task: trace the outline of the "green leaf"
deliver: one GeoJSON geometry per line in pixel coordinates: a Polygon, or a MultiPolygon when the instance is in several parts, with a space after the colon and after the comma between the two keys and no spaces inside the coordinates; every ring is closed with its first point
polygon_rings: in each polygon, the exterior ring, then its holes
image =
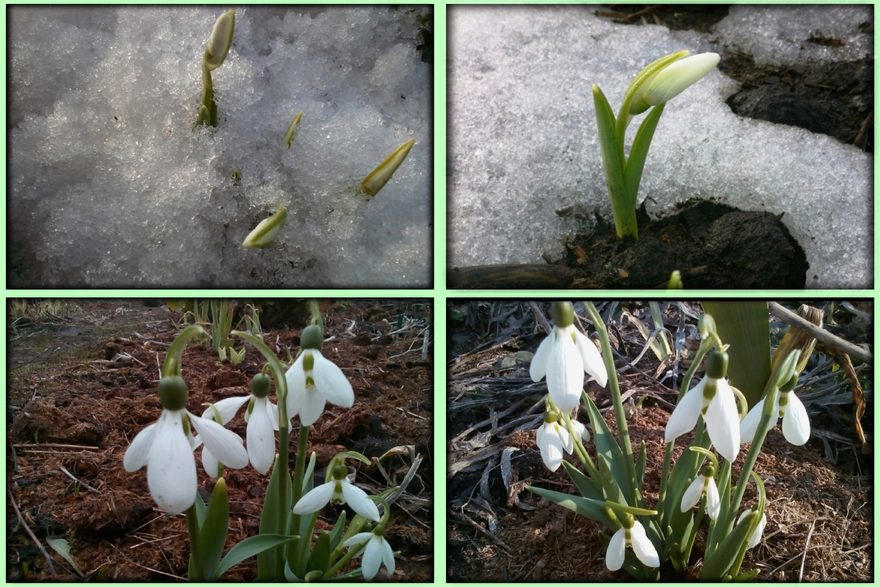
{"type": "Polygon", "coordinates": [[[599,501],[603,500],[604,496],[600,487],[594,481],[568,462],[563,459],[562,464],[572,481],[583,496],[592,499],[599,501]]]}
{"type": "Polygon", "coordinates": [[[306,574],[303,581],[308,582],[315,582],[320,580],[323,576],[323,571],[319,570],[314,570],[307,573],[306,574]]]}
{"type": "Polygon", "coordinates": [[[296,536],[286,536],[274,534],[261,534],[244,539],[229,550],[226,555],[220,562],[216,570],[216,576],[220,577],[227,571],[236,565],[250,557],[263,553],[291,541],[299,538],[296,536]]]}
{"type": "Polygon", "coordinates": [[[206,511],[206,505],[200,494],[197,491],[195,502],[194,501],[196,515],[199,528],[203,525],[206,511]]]}
{"type": "Polygon", "coordinates": [[[636,487],[640,488],[643,486],[644,474],[646,466],[646,443],[643,441],[640,446],[639,453],[636,462],[636,487]]]}
{"type": "Polygon", "coordinates": [[[329,565],[329,559],[331,550],[330,543],[330,533],[326,532],[322,532],[318,537],[309,559],[308,566],[308,571],[319,571],[323,574],[327,569],[329,565]]]}
{"type": "Polygon", "coordinates": [[[722,580],[739,555],[741,550],[745,550],[747,546],[747,540],[752,530],[760,518],[760,513],[753,511],[734,527],[733,531],[724,538],[714,552],[705,558],[701,575],[702,580],[722,580]]]}
{"type": "Polygon", "coordinates": [[[614,528],[614,527],[605,510],[604,501],[597,500],[563,493],[536,487],[527,487],[528,490],[562,507],[603,524],[609,528],[614,528]]]}
{"type": "Polygon", "coordinates": [[[731,384],[739,389],[748,401],[749,407],[754,406],[761,398],[771,374],[769,315],[767,302],[743,301],[703,301],[704,311],[712,315],[716,324],[718,335],[724,343],[730,345],[727,351],[729,355],[728,377],[731,384]]]}
{"type": "Polygon", "coordinates": [[[81,576],[82,574],[77,565],[76,562],[71,553],[71,548],[69,543],[66,539],[60,538],[47,538],[46,539],[47,544],[67,562],[74,569],[77,574],[81,576]]]}
{"type": "Polygon", "coordinates": [[[637,236],[637,226],[634,208],[629,209],[626,199],[626,187],[624,173],[625,162],[622,142],[618,141],[615,132],[616,121],[612,110],[606,98],[599,87],[593,84],[593,92],[598,133],[606,180],[618,237],[629,235],[637,236]]]}
{"type": "Polygon", "coordinates": [[[665,106],[665,103],[653,107],[640,126],[633,141],[625,166],[624,181],[626,192],[626,200],[629,206],[635,208],[640,181],[653,136],[665,106]]]}
{"type": "Polygon", "coordinates": [[[202,579],[209,580],[216,578],[214,574],[217,567],[224,548],[228,532],[229,508],[229,502],[225,479],[221,477],[216,483],[211,495],[203,523],[199,533],[199,551],[196,563],[201,570],[202,579]]]}
{"type": "Polygon", "coordinates": [[[347,511],[343,510],[337,520],[333,528],[330,533],[330,546],[331,552],[335,550],[340,543],[344,532],[347,515],[347,511]]]}
{"type": "Polygon", "coordinates": [[[316,464],[316,453],[313,452],[310,456],[303,478],[303,484],[302,493],[303,495],[313,488],[314,476],[314,472],[316,464]]]}
{"type": "MultiPolygon", "coordinates": [[[[287,534],[288,528],[279,526],[282,513],[284,514],[283,519],[288,519],[291,498],[290,494],[291,482],[286,466],[282,466],[277,456],[265,497],[260,526],[260,534],[287,534]]],[[[278,579],[283,572],[283,551],[279,549],[274,550],[270,549],[260,553],[258,557],[258,575],[261,580],[269,580],[278,579]]]]}
{"type": "Polygon", "coordinates": [[[624,496],[636,495],[629,475],[625,460],[627,458],[620,447],[594,402],[587,394],[583,392],[582,397],[586,406],[593,431],[594,442],[598,456],[605,459],[605,463],[614,479],[619,493],[624,494],[616,496],[605,495],[610,499],[631,505],[624,496]]]}

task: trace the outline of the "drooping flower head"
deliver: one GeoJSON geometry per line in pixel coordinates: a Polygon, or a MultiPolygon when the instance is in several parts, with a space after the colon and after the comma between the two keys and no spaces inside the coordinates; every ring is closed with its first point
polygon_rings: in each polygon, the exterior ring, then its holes
{"type": "Polygon", "coordinates": [[[533,381],[538,382],[546,376],[548,391],[554,403],[563,411],[570,411],[578,406],[583,388],[585,372],[594,378],[600,386],[604,387],[607,382],[607,372],[600,353],[594,344],[574,326],[574,312],[572,304],[567,302],[555,302],[550,309],[554,324],[550,335],[541,342],[530,364],[530,375],[533,381]]]}
{"type": "MultiPolygon", "coordinates": [[[[548,405],[543,424],[536,430],[536,440],[543,462],[548,469],[555,472],[561,464],[563,459],[563,451],[571,455],[574,449],[574,440],[568,430],[558,410],[553,405],[548,405]]],[[[575,432],[582,439],[589,439],[589,433],[584,425],[572,418],[572,426],[575,432]]]]}
{"type": "Polygon", "coordinates": [[[393,575],[395,568],[394,554],[389,543],[384,539],[384,528],[378,527],[371,532],[361,532],[344,541],[344,546],[350,548],[366,542],[366,547],[360,552],[363,556],[361,569],[364,579],[371,580],[376,576],[381,565],[385,566],[389,577],[393,575]]]}
{"type": "Polygon", "coordinates": [[[288,418],[298,413],[303,426],[311,426],[322,415],[326,402],[348,408],[353,405],[354,397],[352,386],[339,367],[323,356],[320,350],[323,343],[323,334],[320,326],[310,325],[304,329],[301,338],[302,352],[288,371],[286,375],[288,390],[286,409],[288,418]]]}
{"type": "Polygon", "coordinates": [[[623,518],[623,525],[614,533],[609,542],[606,554],[606,565],[609,570],[616,571],[623,567],[626,547],[631,547],[639,561],[649,567],[656,568],[660,566],[659,556],[652,542],[648,539],[643,525],[629,514],[625,514],[623,518]]]}
{"type": "Polygon", "coordinates": [[[381,519],[376,505],[363,490],[351,483],[347,478],[348,472],[344,465],[336,465],[332,459],[327,474],[329,478],[325,483],[314,488],[302,496],[294,506],[293,513],[299,515],[310,514],[318,511],[324,507],[331,501],[337,504],[347,504],[358,514],[377,523],[381,519]]]}
{"type": "Polygon", "coordinates": [[[678,403],[668,421],[665,432],[665,441],[669,442],[692,430],[702,415],[711,441],[718,453],[731,462],[735,460],[739,452],[740,440],[739,415],[733,391],[725,378],[728,360],[727,353],[715,351],[710,354],[707,361],[706,376],[694,387],[685,394],[678,403]]]}
{"type": "Polygon", "coordinates": [[[198,443],[191,433],[190,425],[195,429],[201,442],[225,465],[232,468],[241,468],[247,465],[247,455],[240,437],[212,420],[200,418],[186,411],[187,387],[181,376],[165,376],[160,380],[159,395],[163,410],[157,422],[148,426],[136,435],[124,456],[123,465],[126,471],[131,472],[147,466],[147,480],[151,495],[159,508],[171,514],[181,513],[193,505],[197,490],[196,468],[193,452],[198,443]]]}
{"type": "MultiPolygon", "coordinates": [[[[763,533],[767,523],[767,518],[766,513],[762,513],[759,521],[753,532],[750,534],[747,545],[747,549],[751,549],[758,545],[763,537],[763,533]]],[[[750,514],[756,510],[748,509],[742,512],[737,519],[737,523],[741,522],[750,514]]]]}
{"type": "Polygon", "coordinates": [[[681,512],[686,512],[698,504],[702,495],[706,495],[706,507],[709,517],[713,520],[717,520],[720,513],[721,504],[719,492],[714,477],[716,468],[712,465],[707,465],[703,470],[691,483],[685,491],[682,497],[680,508],[681,512]]]}
{"type": "MultiPolygon", "coordinates": [[[[808,414],[802,402],[793,391],[797,378],[796,374],[776,395],[773,410],[775,417],[771,419],[770,428],[774,428],[781,418],[784,438],[793,445],[800,446],[806,443],[810,437],[811,429],[808,414]]],[[[754,405],[740,424],[740,432],[743,442],[752,442],[760,422],[766,399],[766,396],[754,405]]]]}

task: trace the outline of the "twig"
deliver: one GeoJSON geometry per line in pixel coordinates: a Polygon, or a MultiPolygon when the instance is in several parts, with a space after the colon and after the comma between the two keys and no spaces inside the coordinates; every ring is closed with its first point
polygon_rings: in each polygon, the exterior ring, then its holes
{"type": "Polygon", "coordinates": [[[101,495],[100,491],[80,480],[71,473],[63,466],[59,464],[59,469],[76,483],[82,486],[96,494],[101,495]]]}
{"type": "Polygon", "coordinates": [[[832,348],[856,358],[865,363],[872,363],[873,360],[872,353],[843,339],[842,339],[802,318],[795,313],[776,302],[770,301],[768,305],[770,313],[790,325],[803,329],[819,341],[832,348]]]}
{"type": "Polygon", "coordinates": [[[462,512],[449,511],[453,517],[469,525],[486,536],[509,556],[513,556],[508,546],[497,537],[492,534],[485,528],[462,512]]]}
{"type": "Polygon", "coordinates": [[[114,545],[108,541],[106,541],[110,546],[120,554],[125,560],[134,565],[147,571],[156,573],[173,578],[179,581],[186,581],[186,578],[169,573],[156,569],[151,568],[138,563],[128,557],[114,545]]]}
{"type": "Polygon", "coordinates": [[[46,560],[50,571],[53,576],[57,576],[53,563],[50,556],[28,525],[24,519],[11,491],[11,489],[7,488],[7,492],[9,500],[13,507],[19,521],[22,525],[29,536],[36,545],[46,560]]]}
{"type": "Polygon", "coordinates": [[[529,305],[534,315],[536,320],[541,326],[548,335],[552,331],[552,327],[547,319],[543,313],[535,302],[529,302],[529,305]]]}
{"type": "Polygon", "coordinates": [[[803,578],[803,574],[806,556],[814,529],[816,520],[814,519],[811,523],[806,539],[803,553],[799,570],[798,582],[802,582],[803,578]]]}
{"type": "Polygon", "coordinates": [[[18,444],[13,444],[13,447],[26,450],[48,448],[72,449],[93,450],[100,450],[100,447],[82,445],[47,443],[34,444],[26,443],[20,443],[18,444]]]}

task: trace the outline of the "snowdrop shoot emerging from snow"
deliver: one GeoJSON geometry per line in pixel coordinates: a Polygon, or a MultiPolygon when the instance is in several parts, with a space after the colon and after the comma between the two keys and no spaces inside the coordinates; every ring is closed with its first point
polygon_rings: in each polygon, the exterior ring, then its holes
{"type": "Polygon", "coordinates": [[[569,412],[579,405],[584,383],[584,373],[590,374],[602,388],[606,385],[608,375],[600,353],[593,342],[574,327],[574,312],[572,304],[568,302],[554,302],[551,309],[554,325],[549,335],[540,344],[530,364],[530,376],[535,383],[546,377],[549,395],[556,406],[562,411],[569,412]]]}

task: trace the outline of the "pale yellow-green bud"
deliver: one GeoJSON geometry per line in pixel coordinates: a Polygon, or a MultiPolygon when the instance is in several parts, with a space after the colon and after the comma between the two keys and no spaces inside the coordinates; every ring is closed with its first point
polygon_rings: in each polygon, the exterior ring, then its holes
{"type": "Polygon", "coordinates": [[[682,58],[675,61],[660,70],[642,84],[631,102],[630,114],[640,114],[652,106],[667,102],[704,77],[716,67],[720,59],[719,55],[715,53],[703,53],[682,58]]]}
{"type": "Polygon", "coordinates": [[[287,212],[286,207],[282,207],[270,217],[263,220],[248,234],[242,244],[243,248],[263,248],[272,244],[275,240],[280,227],[285,223],[287,212]]]}
{"type": "Polygon", "coordinates": [[[231,9],[223,13],[216,21],[213,27],[211,35],[206,47],[205,60],[205,65],[210,71],[219,68],[225,60],[233,40],[235,23],[235,11],[231,9]]]}
{"type": "Polygon", "coordinates": [[[303,114],[302,110],[295,115],[287,129],[284,138],[286,145],[289,150],[295,139],[298,132],[299,125],[301,121],[303,114]]]}
{"type": "Polygon", "coordinates": [[[390,179],[399,166],[403,163],[415,142],[414,138],[405,142],[392,153],[369,174],[364,179],[361,183],[361,187],[365,193],[371,196],[375,196],[390,179]]]}

